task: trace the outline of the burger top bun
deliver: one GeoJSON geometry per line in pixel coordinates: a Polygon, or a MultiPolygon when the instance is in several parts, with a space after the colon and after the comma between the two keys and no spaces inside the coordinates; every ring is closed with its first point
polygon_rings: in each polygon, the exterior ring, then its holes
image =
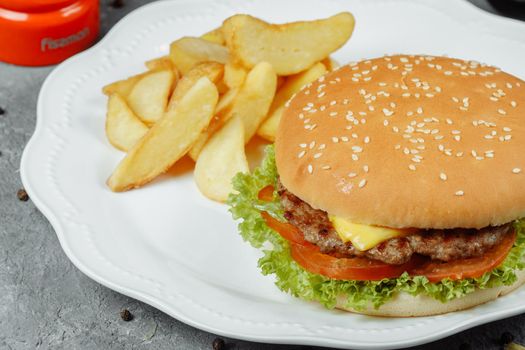
{"type": "Polygon", "coordinates": [[[401,228],[478,228],[506,223],[525,216],[525,82],[496,68],[475,62],[442,57],[397,55],[378,58],[348,64],[305,87],[290,101],[284,111],[275,142],[277,167],[282,185],[313,207],[355,222],[401,228]]]}

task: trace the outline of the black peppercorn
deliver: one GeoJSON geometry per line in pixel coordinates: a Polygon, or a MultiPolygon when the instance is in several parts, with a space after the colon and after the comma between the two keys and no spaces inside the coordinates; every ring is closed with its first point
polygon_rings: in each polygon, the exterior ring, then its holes
{"type": "Polygon", "coordinates": [[[215,338],[212,344],[213,350],[224,350],[225,348],[225,343],[223,339],[219,338],[215,338]]]}
{"type": "Polygon", "coordinates": [[[508,332],[503,332],[500,337],[500,342],[503,346],[504,345],[508,344],[514,341],[514,336],[512,333],[508,332]]]}
{"type": "Polygon", "coordinates": [[[4,115],[6,112],[4,108],[0,107],[0,115],[4,115]]]}
{"type": "Polygon", "coordinates": [[[124,1],[122,0],[112,0],[110,4],[111,7],[116,8],[122,8],[124,5],[124,1]]]}
{"type": "Polygon", "coordinates": [[[128,322],[132,320],[134,318],[132,313],[127,309],[123,309],[120,313],[120,317],[121,317],[123,321],[128,322]]]}
{"type": "Polygon", "coordinates": [[[17,196],[20,201],[28,201],[29,197],[29,196],[25,190],[23,189],[21,189],[17,191],[17,196]]]}

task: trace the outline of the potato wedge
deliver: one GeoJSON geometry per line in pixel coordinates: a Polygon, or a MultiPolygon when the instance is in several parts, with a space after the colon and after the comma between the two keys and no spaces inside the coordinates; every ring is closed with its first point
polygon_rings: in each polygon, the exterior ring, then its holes
{"type": "Polygon", "coordinates": [[[335,60],[331,57],[328,57],[324,59],[320,62],[324,64],[328,71],[332,71],[340,67],[340,64],[335,60]]]}
{"type": "Polygon", "coordinates": [[[245,142],[248,143],[255,133],[259,125],[265,118],[270,107],[275,94],[277,77],[271,66],[267,62],[262,62],[252,69],[248,74],[244,83],[235,96],[228,96],[228,99],[233,99],[233,101],[224,101],[222,106],[221,114],[216,115],[208,127],[199,138],[190,152],[190,156],[194,159],[198,156],[201,147],[205,144],[207,139],[228,120],[234,116],[239,116],[244,125],[245,137],[245,142]]]}
{"type": "Polygon", "coordinates": [[[141,120],[148,124],[153,124],[162,117],[167,105],[168,99],[174,80],[174,73],[170,68],[164,70],[152,71],[148,73],[137,82],[129,94],[127,100],[130,107],[141,120]]]}
{"type": "Polygon", "coordinates": [[[298,92],[307,84],[317,79],[328,71],[323,64],[318,62],[309,69],[301,73],[288,77],[285,82],[277,92],[270,108],[269,115],[267,119],[262,124],[257,131],[258,135],[272,142],[275,141],[275,136],[285,104],[292,96],[298,92]]]}
{"type": "Polygon", "coordinates": [[[237,88],[241,86],[245,79],[247,74],[247,70],[243,67],[239,65],[235,64],[229,61],[224,67],[224,83],[229,89],[233,89],[237,88]]]}
{"type": "Polygon", "coordinates": [[[282,114],[284,110],[284,105],[274,110],[270,116],[270,117],[265,120],[261,125],[257,131],[257,135],[271,142],[275,142],[275,138],[282,114]]]}
{"type": "Polygon", "coordinates": [[[253,67],[260,62],[265,61],[271,64],[278,75],[289,75],[298,73],[308,68],[317,62],[327,57],[333,52],[345,44],[353,32],[355,21],[353,15],[348,12],[343,12],[326,19],[311,21],[296,22],[278,25],[268,23],[248,15],[235,15],[225,20],[223,24],[223,34],[231,54],[243,65],[249,68],[253,67]]]}
{"type": "Polygon", "coordinates": [[[201,38],[206,40],[220,45],[224,45],[225,43],[221,28],[219,27],[202,35],[201,38]]]}
{"type": "Polygon", "coordinates": [[[249,167],[244,148],[244,133],[243,124],[239,117],[235,116],[228,121],[224,126],[213,135],[202,149],[196,162],[194,173],[195,181],[200,191],[208,198],[216,201],[225,202],[233,188],[231,180],[238,172],[249,172],[249,167]]]}
{"type": "Polygon", "coordinates": [[[109,141],[112,145],[118,149],[126,152],[130,149],[147,133],[149,129],[133,112],[129,107],[123,97],[116,93],[110,95],[108,101],[107,114],[105,128],[106,134],[109,141]]]}
{"type": "Polygon", "coordinates": [[[180,79],[173,93],[170,98],[167,109],[169,110],[174,108],[176,104],[191,88],[195,83],[203,77],[207,77],[212,82],[216,84],[223,79],[224,65],[216,62],[204,62],[198,64],[194,67],[185,75],[180,79]]]}
{"type": "Polygon", "coordinates": [[[209,123],[218,100],[218,93],[214,84],[207,78],[203,76],[185,95],[173,110],[167,111],[163,116],[149,131],[129,152],[117,167],[107,182],[110,189],[117,192],[139,187],[166,171],[189,150],[191,146],[209,123]]]}
{"type": "Polygon", "coordinates": [[[209,137],[223,124],[221,121],[221,116],[225,114],[228,110],[229,111],[238,93],[238,89],[233,89],[228,91],[220,97],[215,110],[215,115],[212,119],[206,130],[201,134],[188,153],[188,154],[193,160],[197,160],[198,155],[206,143],[209,137]]]}
{"type": "Polygon", "coordinates": [[[199,63],[208,61],[217,62],[224,64],[229,61],[229,52],[227,48],[223,46],[201,38],[191,37],[184,37],[173,42],[170,47],[170,58],[177,69],[184,75],[190,71],[190,69],[199,63]]]}
{"type": "Polygon", "coordinates": [[[277,81],[277,76],[272,66],[266,62],[261,62],[254,67],[248,74],[244,83],[238,93],[229,112],[228,111],[222,119],[227,120],[236,115],[239,116],[244,126],[246,144],[256,132],[259,126],[263,121],[267,115],[275,94],[277,81]]]}
{"type": "Polygon", "coordinates": [[[102,90],[103,93],[108,96],[114,93],[117,93],[123,97],[127,97],[133,88],[135,84],[145,76],[149,74],[149,72],[145,72],[147,73],[143,73],[136,75],[132,76],[126,79],[120,80],[109,84],[103,87],[102,90]]]}
{"type": "Polygon", "coordinates": [[[149,60],[145,62],[145,66],[150,70],[169,69],[173,69],[175,68],[169,56],[167,55],[163,56],[149,60]]]}

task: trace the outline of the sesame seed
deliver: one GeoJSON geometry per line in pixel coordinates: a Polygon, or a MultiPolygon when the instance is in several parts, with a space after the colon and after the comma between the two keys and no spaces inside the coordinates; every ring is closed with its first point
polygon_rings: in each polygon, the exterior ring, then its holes
{"type": "Polygon", "coordinates": [[[348,177],[352,178],[357,176],[357,174],[352,172],[348,174],[348,177]]]}
{"type": "Polygon", "coordinates": [[[511,132],[513,130],[511,128],[507,127],[503,127],[503,131],[507,132],[511,132]]]}
{"type": "Polygon", "coordinates": [[[363,152],[361,151],[363,150],[362,147],[358,146],[352,146],[352,150],[357,153],[363,152]]]}
{"type": "Polygon", "coordinates": [[[513,168],[512,171],[514,174],[519,174],[521,171],[521,169],[519,168],[513,168]]]}
{"type": "Polygon", "coordinates": [[[506,115],[506,111],[502,109],[498,109],[498,113],[502,115],[506,115]]]}
{"type": "Polygon", "coordinates": [[[319,145],[318,149],[321,150],[325,149],[326,148],[326,144],[322,144],[320,145],[319,145]]]}
{"type": "Polygon", "coordinates": [[[460,190],[454,193],[456,194],[454,195],[459,196],[463,196],[464,195],[464,191],[460,190]]]}
{"type": "Polygon", "coordinates": [[[400,144],[396,144],[394,147],[394,149],[398,150],[399,148],[400,150],[401,146],[400,144]]]}
{"type": "Polygon", "coordinates": [[[436,140],[440,140],[444,138],[444,136],[442,135],[438,135],[433,138],[436,140]]]}
{"type": "Polygon", "coordinates": [[[360,159],[359,158],[356,154],[352,154],[351,156],[352,160],[356,161],[360,159]]]}
{"type": "Polygon", "coordinates": [[[368,165],[364,165],[363,167],[363,171],[366,173],[368,173],[369,169],[368,165]]]}
{"type": "Polygon", "coordinates": [[[461,136],[457,135],[455,135],[454,138],[456,141],[460,141],[461,140],[461,136]]]}
{"type": "Polygon", "coordinates": [[[302,148],[306,148],[307,146],[307,144],[306,143],[302,143],[298,145],[302,148]]]}
{"type": "Polygon", "coordinates": [[[337,112],[333,111],[335,112],[331,112],[330,111],[329,116],[334,117],[338,115],[338,112],[337,112]]]}
{"type": "Polygon", "coordinates": [[[364,143],[367,144],[370,142],[370,138],[371,137],[367,136],[364,138],[364,143]]]}
{"type": "Polygon", "coordinates": [[[457,103],[459,103],[459,99],[456,97],[452,97],[452,100],[457,103]]]}
{"type": "Polygon", "coordinates": [[[422,107],[418,107],[417,109],[417,113],[420,114],[424,113],[423,112],[423,111],[422,107]]]}
{"type": "Polygon", "coordinates": [[[314,141],[313,141],[309,144],[309,148],[312,149],[315,147],[316,142],[314,141]]]}
{"type": "Polygon", "coordinates": [[[298,157],[299,159],[303,157],[306,153],[306,151],[302,150],[304,151],[301,151],[298,155],[298,157]]]}
{"type": "Polygon", "coordinates": [[[450,125],[454,124],[453,123],[453,122],[450,118],[446,118],[446,123],[450,125]]]}
{"type": "Polygon", "coordinates": [[[447,175],[443,172],[441,172],[439,176],[441,180],[446,181],[447,179],[447,175]]]}
{"type": "Polygon", "coordinates": [[[307,169],[308,173],[312,174],[313,172],[313,166],[310,164],[308,164],[307,169]]]}
{"type": "Polygon", "coordinates": [[[394,112],[386,108],[382,108],[384,109],[382,111],[384,115],[388,117],[393,115],[394,113],[394,112]]]}
{"type": "Polygon", "coordinates": [[[323,171],[324,170],[328,170],[331,169],[331,166],[327,165],[326,165],[322,166],[323,171]]]}
{"type": "Polygon", "coordinates": [[[388,120],[385,119],[383,122],[384,127],[385,126],[388,126],[389,124],[388,120]]]}
{"type": "Polygon", "coordinates": [[[314,154],[313,158],[316,159],[320,158],[322,155],[322,153],[320,152],[315,154],[314,154]]]}
{"type": "Polygon", "coordinates": [[[367,183],[366,179],[362,179],[359,183],[358,186],[359,188],[363,188],[366,184],[367,183]]]}
{"type": "Polygon", "coordinates": [[[339,142],[339,138],[337,137],[332,137],[332,142],[337,143],[339,142]]]}
{"type": "Polygon", "coordinates": [[[507,141],[511,139],[513,137],[510,135],[505,135],[504,138],[505,141],[507,141]]]}
{"type": "Polygon", "coordinates": [[[414,164],[410,164],[408,167],[410,170],[415,171],[416,170],[416,166],[414,164]]]}
{"type": "Polygon", "coordinates": [[[515,102],[514,100],[510,102],[510,104],[514,109],[517,105],[516,100],[515,102]]]}

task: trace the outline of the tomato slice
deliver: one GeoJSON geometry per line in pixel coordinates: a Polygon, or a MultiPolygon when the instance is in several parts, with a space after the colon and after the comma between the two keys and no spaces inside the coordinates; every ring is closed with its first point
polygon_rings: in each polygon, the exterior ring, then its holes
{"type": "Polygon", "coordinates": [[[281,222],[272,217],[271,215],[266,212],[261,212],[261,215],[264,219],[267,226],[271,228],[277,232],[284,238],[290,242],[295,244],[304,245],[313,245],[305,240],[302,232],[297,228],[291,224],[281,222]]]}
{"type": "Polygon", "coordinates": [[[260,200],[269,202],[273,200],[274,185],[268,185],[260,190],[258,194],[258,199],[260,200]]]}
{"type": "Polygon", "coordinates": [[[455,280],[469,278],[476,278],[481,276],[485,273],[494,269],[504,261],[514,244],[516,237],[515,231],[507,235],[500,244],[482,255],[478,257],[456,260],[448,262],[431,261],[427,259],[427,262],[408,272],[414,276],[418,275],[427,277],[432,282],[438,282],[445,278],[449,278],[455,280]]]}
{"type": "Polygon", "coordinates": [[[357,257],[349,258],[338,258],[325,254],[321,253],[318,247],[313,245],[307,246],[296,244],[291,244],[291,254],[294,260],[305,269],[310,272],[323,275],[333,279],[344,280],[380,280],[386,278],[395,278],[400,276],[403,272],[408,271],[415,267],[420,261],[420,257],[415,257],[405,264],[399,265],[390,265],[379,261],[366,258],[357,257]]]}
{"type": "MultiPolygon", "coordinates": [[[[508,234],[500,244],[479,257],[456,260],[449,262],[432,261],[428,258],[414,255],[408,263],[401,265],[391,265],[375,260],[362,257],[344,258],[337,258],[330,255],[321,253],[319,247],[305,240],[301,231],[291,224],[278,221],[266,212],[262,212],[261,214],[267,225],[291,243],[291,254],[294,260],[305,269],[310,272],[341,280],[380,280],[384,278],[396,278],[406,271],[412,276],[426,276],[430,282],[438,282],[446,278],[455,280],[467,278],[477,278],[499,266],[504,260],[513,246],[516,238],[516,233],[508,234]]],[[[269,185],[262,189],[259,193],[259,199],[269,201],[273,199],[273,186],[269,185]]]]}

